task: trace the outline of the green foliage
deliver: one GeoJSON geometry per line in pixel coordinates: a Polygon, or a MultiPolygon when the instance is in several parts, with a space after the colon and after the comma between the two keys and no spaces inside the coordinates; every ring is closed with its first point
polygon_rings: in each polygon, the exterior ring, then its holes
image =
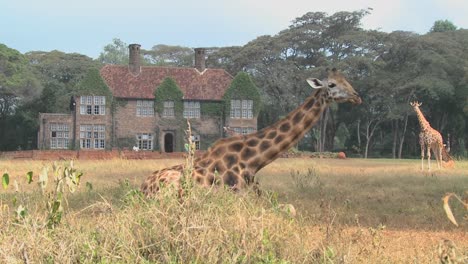
{"type": "Polygon", "coordinates": [[[452,31],[457,30],[457,28],[451,21],[447,20],[438,20],[436,21],[435,21],[429,32],[441,32],[452,31]]]}
{"type": "Polygon", "coordinates": [[[186,47],[165,45],[163,44],[160,44],[153,46],[151,50],[143,50],[141,51],[145,58],[145,62],[152,65],[164,66],[185,67],[190,67],[194,64],[192,63],[193,55],[193,49],[186,47]]]}
{"type": "Polygon", "coordinates": [[[9,175],[8,173],[4,173],[2,177],[2,185],[4,189],[7,189],[9,184],[9,175]]]}
{"type": "Polygon", "coordinates": [[[230,86],[226,91],[223,97],[225,108],[225,114],[229,115],[231,107],[231,100],[239,100],[246,99],[253,100],[253,110],[254,116],[257,116],[261,108],[261,99],[259,91],[257,87],[252,80],[248,74],[244,72],[239,72],[235,77],[232,82],[230,86]]]}
{"type": "Polygon", "coordinates": [[[223,111],[224,105],[222,102],[212,101],[204,101],[200,102],[200,111],[202,116],[208,116],[215,117],[219,117],[220,115],[223,111]]]}
{"type": "Polygon", "coordinates": [[[129,45],[117,38],[114,38],[111,44],[104,46],[104,51],[99,54],[98,61],[99,61],[104,64],[123,65],[128,65],[129,59],[129,55],[128,46],[129,45]]]}
{"type": "Polygon", "coordinates": [[[180,118],[183,112],[183,103],[182,99],[183,97],[183,93],[172,78],[167,77],[155,90],[154,94],[155,96],[155,107],[157,112],[161,115],[163,111],[164,107],[164,101],[173,101],[174,105],[175,117],[180,118]]]}
{"type": "Polygon", "coordinates": [[[108,97],[108,99],[113,95],[102,78],[98,69],[94,68],[89,69],[87,73],[81,81],[77,84],[76,89],[75,95],[102,95],[108,97]]]}

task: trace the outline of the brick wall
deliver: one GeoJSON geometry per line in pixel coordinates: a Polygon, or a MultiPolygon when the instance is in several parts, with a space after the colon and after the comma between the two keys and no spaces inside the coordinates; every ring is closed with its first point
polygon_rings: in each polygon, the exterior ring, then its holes
{"type": "Polygon", "coordinates": [[[0,152],[0,159],[13,160],[17,159],[38,160],[69,160],[73,159],[86,160],[94,160],[117,159],[157,159],[180,158],[184,157],[184,153],[182,152],[165,153],[149,151],[138,151],[138,152],[127,150],[120,151],[116,150],[103,151],[97,150],[84,150],[80,151],[68,150],[30,150],[28,151],[16,151],[0,152]]]}

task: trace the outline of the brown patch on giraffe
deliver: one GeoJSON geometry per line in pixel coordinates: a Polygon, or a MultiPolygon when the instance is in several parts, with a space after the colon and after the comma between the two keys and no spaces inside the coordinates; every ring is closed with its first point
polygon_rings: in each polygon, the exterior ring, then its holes
{"type": "Polygon", "coordinates": [[[291,128],[291,124],[290,126],[289,122],[285,122],[287,123],[283,123],[280,127],[280,131],[285,133],[289,131],[291,128]]]}
{"type": "Polygon", "coordinates": [[[294,115],[293,120],[293,124],[297,124],[301,122],[304,116],[304,113],[302,112],[298,112],[294,115]]]}
{"type": "Polygon", "coordinates": [[[271,142],[269,141],[262,141],[262,143],[261,143],[259,148],[261,152],[263,152],[269,148],[271,147],[271,142]]]}
{"type": "Polygon", "coordinates": [[[227,168],[231,168],[233,165],[237,164],[238,160],[238,159],[237,155],[233,154],[228,154],[224,156],[224,159],[223,159],[226,164],[227,168]]]}
{"type": "Polygon", "coordinates": [[[199,164],[200,166],[205,168],[209,166],[209,165],[214,161],[210,159],[206,159],[199,162],[199,164]]]}
{"type": "Polygon", "coordinates": [[[257,154],[256,151],[250,148],[244,148],[242,152],[241,153],[241,158],[244,160],[248,160],[253,157],[257,154]]]}
{"type": "Polygon", "coordinates": [[[197,178],[196,176],[196,181],[199,185],[200,184],[203,182],[203,178],[199,176],[197,178]]]}
{"type": "Polygon", "coordinates": [[[223,181],[224,179],[224,183],[230,186],[234,186],[238,183],[238,179],[235,173],[231,171],[228,171],[225,175],[223,181]]]}
{"type": "Polygon", "coordinates": [[[276,137],[277,133],[276,131],[272,131],[268,133],[267,138],[268,139],[272,139],[276,137]]]}
{"type": "Polygon", "coordinates": [[[246,142],[249,147],[256,147],[258,145],[259,141],[258,139],[254,138],[251,139],[246,142]]]}
{"type": "Polygon", "coordinates": [[[226,147],[225,146],[221,146],[216,148],[215,149],[212,153],[212,157],[215,158],[217,158],[221,156],[226,151],[226,147]]]}
{"type": "Polygon", "coordinates": [[[216,170],[217,172],[222,174],[226,169],[226,168],[223,163],[224,162],[222,162],[218,160],[219,161],[217,161],[213,164],[211,165],[209,170],[214,173],[216,170]]]}
{"type": "Polygon", "coordinates": [[[280,135],[276,137],[274,141],[275,144],[277,144],[283,141],[284,140],[284,136],[280,135]]]}
{"type": "Polygon", "coordinates": [[[237,143],[234,143],[230,145],[229,145],[228,149],[230,150],[228,151],[237,152],[238,152],[242,150],[243,146],[244,145],[240,142],[235,142],[237,143]]]}
{"type": "Polygon", "coordinates": [[[232,172],[233,170],[234,172],[239,173],[240,171],[239,167],[237,166],[236,166],[232,168],[232,172]]]}
{"type": "Polygon", "coordinates": [[[315,103],[315,99],[314,98],[310,100],[304,105],[304,109],[309,110],[313,107],[315,103]]]}

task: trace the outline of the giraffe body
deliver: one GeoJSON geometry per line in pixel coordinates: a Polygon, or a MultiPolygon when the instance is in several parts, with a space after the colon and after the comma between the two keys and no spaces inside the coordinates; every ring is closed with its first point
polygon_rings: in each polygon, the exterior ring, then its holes
{"type": "Polygon", "coordinates": [[[428,122],[419,108],[422,104],[416,101],[410,103],[417,115],[421,130],[419,136],[419,141],[421,149],[421,170],[425,169],[424,168],[424,163],[425,151],[428,162],[428,170],[431,170],[431,149],[433,151],[439,170],[441,167],[442,157],[444,145],[443,144],[443,140],[441,134],[436,130],[431,127],[429,122],[428,122]]]}
{"type": "MultiPolygon", "coordinates": [[[[353,88],[337,70],[329,71],[328,78],[322,81],[315,79],[306,80],[316,91],[306,99],[304,103],[276,123],[257,132],[246,135],[236,135],[218,140],[200,157],[195,160],[191,176],[198,183],[204,186],[218,185],[225,184],[235,190],[240,190],[255,182],[255,174],[261,169],[273,161],[303,138],[306,132],[314,126],[320,118],[322,113],[331,101],[342,102],[351,102],[358,105],[362,101],[353,88]]],[[[155,191],[159,190],[160,182],[166,182],[179,181],[174,186],[180,186],[180,180],[183,170],[183,164],[171,168],[157,171],[150,175],[142,185],[141,189],[146,196],[152,196],[155,191]]]]}

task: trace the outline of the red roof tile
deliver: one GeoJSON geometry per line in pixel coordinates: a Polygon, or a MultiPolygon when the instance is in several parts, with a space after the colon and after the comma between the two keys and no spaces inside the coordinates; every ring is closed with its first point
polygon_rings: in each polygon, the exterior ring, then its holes
{"type": "Polygon", "coordinates": [[[162,67],[154,66],[142,66],[140,74],[135,75],[130,72],[128,66],[106,65],[100,71],[101,75],[112,92],[115,97],[122,98],[130,98],[153,99],[155,88],[161,84],[166,77],[170,77],[177,83],[184,95],[184,99],[199,100],[220,100],[231,83],[233,78],[229,73],[221,69],[207,69],[201,74],[197,69],[193,68],[162,67]]]}

